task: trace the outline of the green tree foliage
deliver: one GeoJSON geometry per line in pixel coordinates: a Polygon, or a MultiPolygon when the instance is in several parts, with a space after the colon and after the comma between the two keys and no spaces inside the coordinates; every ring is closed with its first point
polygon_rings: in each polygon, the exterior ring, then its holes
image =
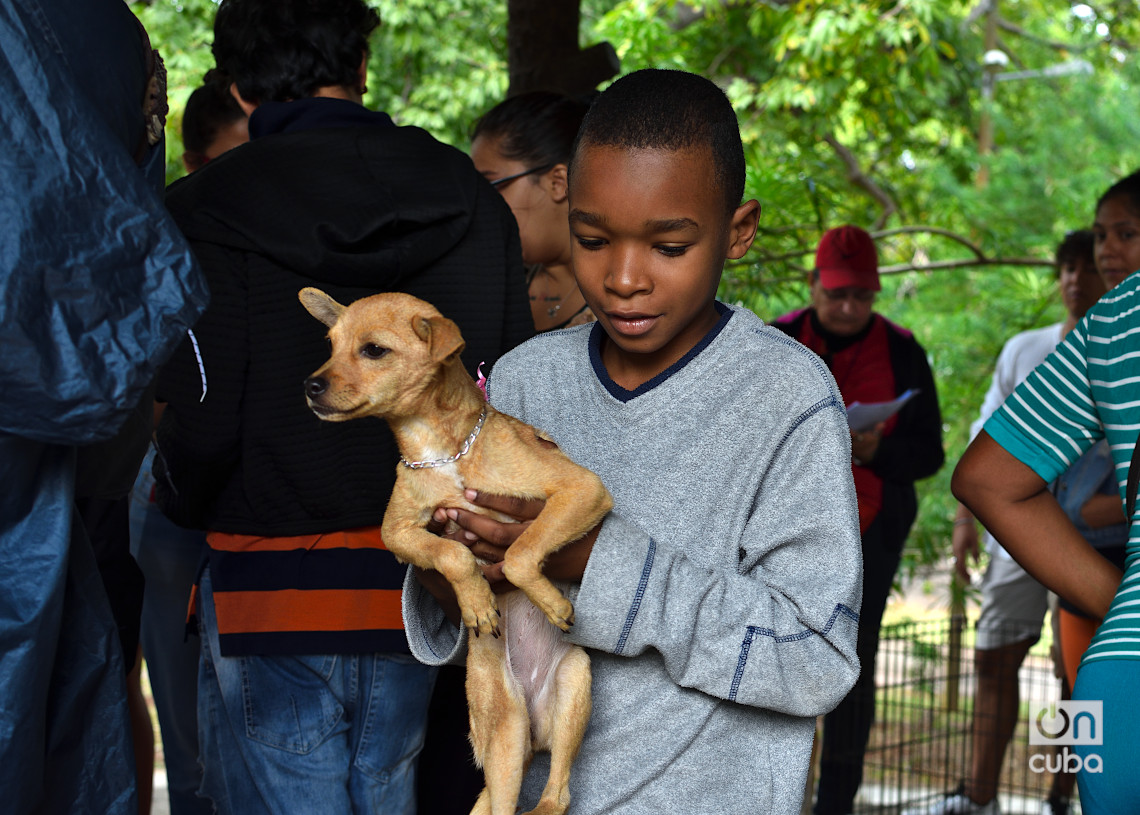
{"type": "Polygon", "coordinates": [[[1140,165],[1140,145],[1129,91],[1140,77],[1127,43],[1135,41],[1135,3],[1117,3],[1107,9],[1050,0],[1001,1],[998,46],[1010,59],[1003,72],[1040,70],[1079,57],[1092,72],[997,81],[994,94],[995,151],[983,158],[977,148],[982,102],[984,23],[977,3],[936,0],[716,3],[693,4],[631,0],[610,7],[596,22],[596,37],[608,39],[623,58],[623,72],[649,66],[682,68],[712,77],[728,91],[740,116],[750,168],[749,191],[763,203],[762,234],[748,261],[729,269],[721,293],[770,318],[807,300],[803,276],[822,230],[853,222],[878,232],[882,262],[890,269],[1016,257],[1020,263],[910,272],[887,278],[877,309],[915,332],[931,357],[945,422],[948,462],[942,472],[920,485],[921,516],[908,544],[908,565],[934,562],[948,552],[953,508],[948,478],[965,445],[1001,344],[1017,331],[1063,319],[1048,261],[1064,232],[1091,224],[1095,200],[1108,184],[1140,165]],[[990,183],[982,190],[974,185],[982,162],[989,165],[990,183]],[[897,229],[909,225],[936,226],[937,232],[897,229]]]}
{"type": "MultiPolygon", "coordinates": [[[[858,223],[876,232],[887,279],[877,307],[884,315],[913,330],[930,354],[945,420],[948,462],[941,474],[921,484],[921,515],[908,547],[911,564],[934,561],[948,550],[953,503],[948,488],[951,469],[964,447],[1001,343],[1017,331],[1062,319],[1048,262],[1064,232],[1090,224],[1096,199],[1109,183],[1140,166],[1140,141],[1133,100],[1140,76],[1131,44],[1140,41],[1140,20],[1134,0],[1113,0],[1089,5],[1061,0],[998,0],[996,49],[1006,54],[988,107],[983,100],[986,3],[966,0],[765,0],[680,3],[673,0],[581,0],[583,46],[608,39],[622,59],[623,73],[648,66],[684,69],[710,77],[726,89],[739,114],[749,165],[748,193],[763,203],[762,233],[749,259],[728,269],[720,294],[769,318],[805,302],[804,276],[821,232],[842,223],[858,223]],[[980,156],[977,137],[983,111],[991,114],[995,134],[992,154],[980,156]],[[1044,69],[1080,60],[1084,71],[1050,74],[1044,69]],[[980,189],[975,180],[985,164],[990,182],[980,189]]],[[[383,26],[373,42],[366,103],[463,148],[472,122],[506,93],[506,0],[377,0],[383,26]]],[[[151,0],[133,5],[166,58],[171,78],[171,178],[180,174],[178,128],[181,105],[212,62],[209,47],[214,0],[151,0]]]]}

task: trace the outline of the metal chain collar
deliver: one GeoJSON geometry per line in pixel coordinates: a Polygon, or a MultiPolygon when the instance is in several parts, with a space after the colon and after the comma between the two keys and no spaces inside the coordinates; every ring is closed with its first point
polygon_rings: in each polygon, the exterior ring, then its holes
{"type": "Polygon", "coordinates": [[[401,455],[400,462],[403,466],[411,469],[434,468],[445,466],[454,462],[469,452],[472,445],[478,436],[484,424],[487,414],[487,407],[483,406],[480,416],[472,431],[465,440],[460,450],[452,456],[440,459],[421,461],[409,461],[401,455]]]}

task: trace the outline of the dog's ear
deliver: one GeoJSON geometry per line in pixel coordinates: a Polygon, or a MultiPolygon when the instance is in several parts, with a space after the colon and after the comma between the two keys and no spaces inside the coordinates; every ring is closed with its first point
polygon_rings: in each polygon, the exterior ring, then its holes
{"type": "Polygon", "coordinates": [[[299,300],[310,314],[330,328],[334,326],[346,308],[337,302],[332,297],[320,290],[312,287],[305,287],[299,293],[299,300]]]}
{"type": "Polygon", "coordinates": [[[416,315],[412,320],[412,327],[417,336],[429,345],[432,361],[439,362],[462,351],[465,344],[458,327],[454,322],[440,315],[436,314],[431,316],[416,315]]]}

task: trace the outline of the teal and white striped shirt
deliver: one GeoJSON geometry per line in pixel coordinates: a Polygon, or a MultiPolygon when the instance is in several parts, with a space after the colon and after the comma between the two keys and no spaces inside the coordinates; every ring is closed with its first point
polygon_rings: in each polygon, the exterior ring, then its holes
{"type": "MultiPolygon", "coordinates": [[[[1097,439],[1107,438],[1112,451],[1120,494],[1123,500],[1131,457],[1140,429],[1140,273],[1134,274],[1104,296],[1057,348],[1023,381],[984,425],[985,432],[1047,482],[1055,480],[1097,439]]],[[[1140,659],[1140,527],[1134,514],[1128,545],[1125,576],[1109,611],[1085,655],[1084,661],[1111,658],[1140,659]]]]}

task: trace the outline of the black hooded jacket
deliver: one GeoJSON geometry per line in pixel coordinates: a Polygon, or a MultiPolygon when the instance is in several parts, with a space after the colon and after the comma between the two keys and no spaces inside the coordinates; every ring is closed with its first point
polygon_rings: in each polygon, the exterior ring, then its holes
{"type": "Polygon", "coordinates": [[[394,126],[388,117],[343,100],[309,99],[261,106],[250,121],[254,139],[170,187],[166,202],[206,271],[212,298],[209,308],[160,375],[158,399],[169,403],[159,427],[158,498],[164,512],[179,524],[229,533],[283,537],[379,525],[394,482],[398,452],[385,422],[368,419],[343,423],[322,422],[307,408],[301,383],[328,359],[326,327],[310,316],[297,299],[300,288],[315,285],[344,304],[381,291],[405,291],[428,301],[459,325],[467,344],[462,357],[469,370],[494,360],[532,334],[517,227],[507,206],[465,155],[416,128],[394,126]]]}

